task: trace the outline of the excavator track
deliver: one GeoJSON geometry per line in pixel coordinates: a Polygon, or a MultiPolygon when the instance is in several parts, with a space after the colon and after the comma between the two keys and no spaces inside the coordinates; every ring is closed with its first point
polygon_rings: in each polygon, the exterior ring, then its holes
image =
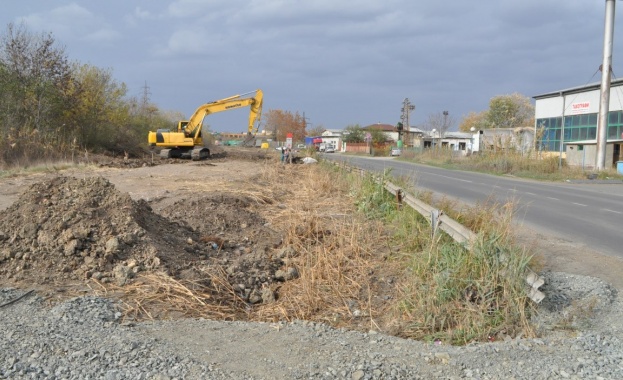
{"type": "Polygon", "coordinates": [[[162,149],[159,154],[160,158],[165,159],[171,158],[171,150],[173,149],[162,149]]]}
{"type": "Polygon", "coordinates": [[[210,152],[208,148],[202,147],[196,147],[192,150],[191,154],[191,158],[193,161],[197,161],[209,158],[210,156],[210,152]]]}

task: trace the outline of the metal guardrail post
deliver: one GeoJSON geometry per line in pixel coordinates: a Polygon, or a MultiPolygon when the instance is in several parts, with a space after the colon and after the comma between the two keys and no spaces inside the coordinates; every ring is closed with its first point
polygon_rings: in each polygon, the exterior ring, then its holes
{"type": "MultiPolygon", "coordinates": [[[[432,223],[431,224],[434,236],[438,227],[450,235],[454,240],[462,244],[471,245],[476,236],[472,231],[452,219],[439,210],[410,195],[403,192],[402,200],[432,223]],[[435,221],[433,221],[433,213],[435,213],[435,221]]],[[[391,182],[387,182],[385,188],[394,195],[403,191],[391,182]]]]}
{"type": "Polygon", "coordinates": [[[431,226],[431,237],[434,239],[436,235],[436,232],[439,226],[439,221],[440,211],[434,208],[431,212],[431,218],[430,216],[431,226]]]}
{"type": "MultiPolygon", "coordinates": [[[[465,245],[467,249],[472,249],[472,245],[475,241],[477,235],[475,233],[446,215],[440,210],[436,209],[422,201],[409,194],[405,194],[399,187],[390,182],[386,182],[385,189],[396,197],[399,203],[399,207],[404,202],[424,217],[431,223],[432,235],[434,239],[437,229],[441,229],[449,235],[457,242],[465,245]]],[[[544,280],[534,272],[528,268],[526,283],[528,286],[528,297],[534,302],[538,304],[546,297],[538,288],[544,284],[544,280]]],[[[359,169],[362,178],[366,172],[364,169],[359,169]]],[[[374,180],[381,181],[380,177],[374,180]]]]}

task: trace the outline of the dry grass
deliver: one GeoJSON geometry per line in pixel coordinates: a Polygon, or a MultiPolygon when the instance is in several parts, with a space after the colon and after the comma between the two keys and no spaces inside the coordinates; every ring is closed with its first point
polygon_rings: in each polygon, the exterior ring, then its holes
{"type": "Polygon", "coordinates": [[[362,323],[361,317],[366,316],[365,328],[375,328],[374,318],[382,313],[370,301],[376,285],[374,273],[383,262],[387,236],[380,224],[375,222],[366,222],[355,212],[349,184],[337,173],[318,166],[286,166],[280,170],[297,172],[288,174],[289,178],[299,177],[291,187],[297,190],[289,194],[286,205],[280,213],[268,216],[272,225],[285,233],[284,245],[292,247],[297,257],[285,258],[297,265],[300,276],[297,281],[286,282],[280,290],[280,298],[275,304],[262,306],[258,313],[264,317],[289,320],[300,319],[322,321],[338,326],[362,323]]]}
{"type": "Polygon", "coordinates": [[[174,279],[162,273],[144,275],[131,285],[122,287],[109,286],[94,288],[99,292],[121,292],[126,314],[128,318],[171,318],[186,316],[228,320],[274,321],[310,320],[352,329],[384,331],[391,334],[425,340],[440,339],[455,344],[462,344],[498,333],[512,334],[529,330],[527,300],[522,288],[521,275],[529,260],[525,253],[512,249],[512,235],[508,226],[513,207],[497,205],[493,202],[476,210],[462,210],[450,202],[442,201],[439,205],[472,228],[486,229],[472,251],[467,251],[442,234],[433,239],[426,221],[406,206],[399,210],[395,202],[371,177],[323,165],[284,165],[272,162],[265,165],[263,170],[253,179],[224,185],[228,191],[254,199],[261,205],[279,205],[266,210],[263,215],[274,229],[283,233],[283,245],[288,253],[284,259],[284,267],[295,267],[299,275],[297,279],[271,285],[277,296],[276,301],[259,305],[248,305],[239,298],[221,267],[205,268],[201,283],[174,279]]]}
{"type": "Polygon", "coordinates": [[[94,286],[93,290],[101,294],[121,294],[125,315],[133,319],[152,318],[201,317],[213,319],[261,321],[291,321],[297,319],[323,322],[336,326],[366,329],[381,329],[375,319],[384,316],[387,305],[376,296],[391,265],[387,265],[388,237],[381,223],[366,220],[355,211],[349,185],[339,174],[317,165],[285,165],[267,162],[260,174],[249,180],[210,185],[210,191],[225,191],[254,199],[260,204],[279,204],[277,213],[273,207],[263,215],[274,229],[283,233],[283,245],[291,254],[284,258],[285,265],[297,268],[299,276],[296,280],[274,285],[278,295],[276,302],[252,306],[242,301],[228,282],[223,268],[204,268],[201,283],[175,279],[162,273],[140,275],[131,285],[121,287],[110,284],[94,286]]]}
{"type": "Polygon", "coordinates": [[[91,279],[97,286],[93,288],[95,294],[120,296],[124,313],[124,317],[132,320],[149,319],[164,319],[180,317],[202,317],[223,320],[237,320],[245,318],[244,303],[236,294],[227,280],[224,272],[219,268],[214,268],[213,273],[205,273],[205,279],[201,283],[191,281],[177,280],[162,272],[142,274],[130,285],[120,286],[112,284],[103,284],[91,279]]]}
{"type": "MultiPolygon", "coordinates": [[[[421,152],[409,151],[403,152],[402,158],[432,165],[462,170],[468,170],[502,175],[506,175],[543,180],[557,181],[571,179],[586,179],[588,172],[580,167],[571,167],[567,165],[565,160],[561,160],[556,156],[544,154],[537,155],[518,152],[513,150],[489,150],[465,157],[456,155],[448,149],[427,149],[421,152]]],[[[606,169],[598,173],[598,179],[614,178],[619,179],[623,178],[615,169],[606,169]]]]}

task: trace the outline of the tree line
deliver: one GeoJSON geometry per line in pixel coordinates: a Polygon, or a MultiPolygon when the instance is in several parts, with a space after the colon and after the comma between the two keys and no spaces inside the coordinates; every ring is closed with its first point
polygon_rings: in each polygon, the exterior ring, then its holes
{"type": "Polygon", "coordinates": [[[33,34],[23,25],[9,24],[4,34],[0,35],[0,165],[21,164],[51,159],[66,158],[79,152],[104,150],[113,152],[135,154],[144,147],[148,131],[168,127],[179,115],[166,114],[150,103],[147,95],[142,98],[129,97],[126,85],[115,80],[110,70],[70,61],[63,47],[59,45],[51,33],[33,34]]]}

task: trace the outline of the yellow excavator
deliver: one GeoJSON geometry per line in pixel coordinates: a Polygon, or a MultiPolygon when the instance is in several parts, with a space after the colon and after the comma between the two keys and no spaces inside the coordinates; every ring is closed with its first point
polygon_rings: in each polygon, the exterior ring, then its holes
{"type": "Polygon", "coordinates": [[[243,146],[247,144],[254,139],[256,133],[259,126],[263,101],[263,95],[262,90],[258,90],[240,95],[236,95],[212,102],[203,104],[196,110],[188,121],[179,121],[176,132],[168,129],[160,129],[154,132],[150,131],[148,137],[148,142],[150,146],[154,146],[161,147],[160,158],[189,158],[196,161],[210,157],[210,152],[208,148],[204,146],[202,135],[203,120],[207,115],[218,112],[226,111],[243,107],[250,107],[250,111],[247,136],[244,141],[243,146]],[[254,96],[246,97],[243,96],[255,93],[254,96]],[[257,120],[257,127],[254,126],[257,120]]]}

